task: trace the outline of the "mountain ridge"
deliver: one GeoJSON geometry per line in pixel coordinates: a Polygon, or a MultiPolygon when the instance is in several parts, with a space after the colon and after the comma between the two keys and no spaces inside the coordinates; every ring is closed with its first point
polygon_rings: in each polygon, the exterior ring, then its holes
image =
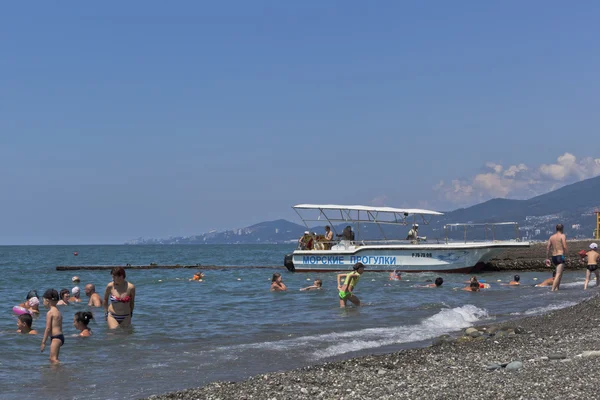
{"type": "MultiPolygon", "coordinates": [[[[429,225],[420,226],[420,233],[441,240],[444,225],[451,223],[494,223],[506,221],[518,222],[520,229],[520,238],[528,240],[542,240],[554,231],[554,225],[560,222],[565,226],[565,230],[570,238],[590,238],[595,227],[594,210],[600,209],[600,176],[564,186],[553,191],[524,200],[496,198],[468,207],[453,210],[431,220],[429,225]]],[[[146,239],[140,238],[126,242],[125,244],[239,244],[294,243],[308,227],[283,219],[258,223],[244,228],[208,232],[191,236],[162,239],[146,239]]],[[[405,226],[386,226],[387,237],[403,238],[407,230],[405,226]]],[[[379,232],[362,223],[360,227],[362,239],[373,239],[379,232]]],[[[309,231],[322,233],[324,225],[310,226],[309,231]]],[[[334,230],[340,234],[346,223],[333,226],[334,230]]],[[[459,233],[450,233],[451,238],[459,233]]]]}

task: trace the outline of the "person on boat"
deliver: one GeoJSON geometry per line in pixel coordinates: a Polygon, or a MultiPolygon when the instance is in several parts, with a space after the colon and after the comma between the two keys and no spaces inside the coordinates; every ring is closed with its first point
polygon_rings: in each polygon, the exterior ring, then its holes
{"type": "Polygon", "coordinates": [[[330,227],[331,226],[326,226],[325,229],[325,244],[324,242],[325,248],[326,250],[330,250],[333,245],[333,232],[330,227]]]}
{"type": "Polygon", "coordinates": [[[582,262],[585,262],[587,257],[587,265],[586,276],[584,286],[584,290],[586,290],[588,286],[592,271],[596,277],[596,286],[600,286],[600,271],[598,268],[598,264],[600,260],[600,254],[597,250],[598,246],[596,243],[591,243],[589,247],[591,249],[586,253],[586,257],[582,259],[582,262]]]}
{"type": "Polygon", "coordinates": [[[353,241],[355,240],[355,236],[351,226],[349,225],[345,227],[341,235],[337,234],[339,235],[336,236],[341,237],[342,240],[353,241]]]}
{"type": "Polygon", "coordinates": [[[322,281],[321,279],[317,279],[313,282],[315,283],[311,286],[305,287],[306,288],[301,288],[300,291],[320,290],[322,289],[322,281]]]}
{"type": "Polygon", "coordinates": [[[418,231],[419,225],[415,223],[413,225],[411,230],[409,230],[406,240],[410,240],[413,243],[417,243],[419,237],[418,236],[418,231]]]}
{"type": "Polygon", "coordinates": [[[272,277],[272,282],[271,286],[270,291],[276,291],[274,292],[283,291],[287,291],[287,289],[286,285],[282,282],[282,278],[280,273],[274,273],[272,277]]]}
{"type": "Polygon", "coordinates": [[[549,257],[550,252],[552,248],[552,263],[556,268],[556,276],[552,287],[552,291],[558,291],[562,277],[565,264],[565,256],[567,252],[566,236],[563,232],[564,228],[562,224],[556,224],[556,233],[549,238],[547,245],[547,253],[546,266],[550,267],[551,263],[549,257]]]}
{"type": "Polygon", "coordinates": [[[340,303],[340,307],[342,308],[346,307],[347,301],[349,300],[356,306],[360,306],[360,302],[359,298],[354,295],[353,291],[359,280],[361,275],[364,273],[365,267],[361,262],[357,262],[353,267],[353,271],[349,273],[343,274],[338,274],[337,279],[339,294],[340,303]],[[342,286],[341,282],[341,278],[344,278],[344,282],[342,286]]]}
{"type": "Polygon", "coordinates": [[[111,269],[112,282],[108,283],[104,295],[104,304],[105,316],[109,329],[115,329],[119,327],[130,327],[134,309],[136,289],[134,285],[126,280],[126,273],[124,267],[115,267],[111,269]]]}
{"type": "Polygon", "coordinates": [[[552,277],[545,280],[539,284],[535,285],[535,287],[543,287],[552,286],[556,275],[556,271],[553,271],[552,277]]]}
{"type": "Polygon", "coordinates": [[[299,240],[300,248],[302,250],[312,250],[313,246],[313,238],[310,233],[309,231],[305,231],[303,235],[299,240]]]}
{"type": "Polygon", "coordinates": [[[399,271],[393,271],[390,275],[389,279],[392,280],[398,280],[396,281],[402,280],[401,276],[401,272],[399,271]]]}

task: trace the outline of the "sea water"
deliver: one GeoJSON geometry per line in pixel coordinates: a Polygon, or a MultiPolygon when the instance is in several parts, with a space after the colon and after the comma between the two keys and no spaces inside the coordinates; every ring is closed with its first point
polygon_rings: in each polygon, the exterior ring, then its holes
{"type": "Polygon", "coordinates": [[[595,289],[583,291],[584,272],[567,272],[559,292],[532,286],[551,276],[549,271],[520,273],[522,287],[499,286],[511,280],[512,272],[484,273],[477,275],[493,286],[478,293],[455,290],[467,286],[468,274],[442,274],[445,283],[439,289],[418,288],[439,276],[432,273],[403,274],[403,281],[390,281],[387,273],[364,272],[355,291],[364,306],[339,309],[335,273],[290,273],[283,269],[252,269],[243,267],[254,265],[281,265],[285,254],[293,250],[289,245],[166,245],[159,246],[0,246],[0,398],[6,399],[36,398],[53,399],[113,399],[136,398],[203,385],[216,380],[238,380],[254,375],[368,354],[379,353],[429,344],[432,338],[473,325],[537,314],[572,305],[595,293],[595,289]],[[158,264],[205,265],[234,265],[239,269],[206,270],[204,282],[189,281],[195,270],[127,270],[127,279],[137,287],[133,327],[130,331],[107,331],[102,309],[92,309],[96,319],[90,323],[93,337],[79,338],[72,324],[74,312],[88,309],[83,287],[93,282],[101,296],[110,278],[110,271],[55,271],[55,265],[137,265],[154,263],[158,264]],[[72,275],[80,276],[83,302],[60,308],[64,316],[63,327],[66,340],[60,352],[61,365],[51,366],[48,360],[49,345],[43,354],[40,347],[44,326],[45,308],[33,324],[38,336],[16,334],[16,318],[11,307],[23,302],[29,289],[36,289],[40,295],[48,288],[73,288],[72,275]],[[288,292],[274,293],[269,291],[272,272],[282,272],[288,292]],[[315,279],[323,279],[323,290],[300,292],[300,288],[311,285],[315,279]]]}

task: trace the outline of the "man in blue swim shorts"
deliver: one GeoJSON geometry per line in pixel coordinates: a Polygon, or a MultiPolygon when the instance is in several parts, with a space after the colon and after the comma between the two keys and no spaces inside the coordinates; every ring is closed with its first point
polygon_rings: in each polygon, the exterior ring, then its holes
{"type": "Polygon", "coordinates": [[[546,266],[550,266],[551,261],[556,268],[556,276],[553,283],[552,291],[558,291],[560,284],[565,264],[565,257],[567,250],[566,237],[563,232],[563,224],[556,224],[556,233],[549,238],[547,245],[547,253],[546,266]],[[552,259],[550,262],[549,255],[552,248],[552,259]]]}

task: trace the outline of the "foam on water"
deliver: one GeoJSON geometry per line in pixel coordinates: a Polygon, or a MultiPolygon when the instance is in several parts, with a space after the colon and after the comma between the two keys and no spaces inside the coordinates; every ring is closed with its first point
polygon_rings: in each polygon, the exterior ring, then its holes
{"type": "Polygon", "coordinates": [[[450,309],[445,309],[425,319],[421,323],[413,325],[404,325],[395,327],[369,328],[350,331],[346,330],[324,334],[304,336],[291,339],[238,345],[222,347],[214,350],[217,352],[232,353],[249,349],[255,349],[277,351],[287,351],[295,349],[312,349],[311,359],[318,360],[347,353],[404,343],[417,342],[465,328],[480,320],[488,317],[488,312],[473,305],[467,305],[450,309]]]}
{"type": "Polygon", "coordinates": [[[549,306],[538,307],[527,310],[524,313],[524,315],[530,315],[541,314],[561,309],[572,306],[578,303],[570,301],[566,301],[560,303],[548,305],[549,306]]]}

